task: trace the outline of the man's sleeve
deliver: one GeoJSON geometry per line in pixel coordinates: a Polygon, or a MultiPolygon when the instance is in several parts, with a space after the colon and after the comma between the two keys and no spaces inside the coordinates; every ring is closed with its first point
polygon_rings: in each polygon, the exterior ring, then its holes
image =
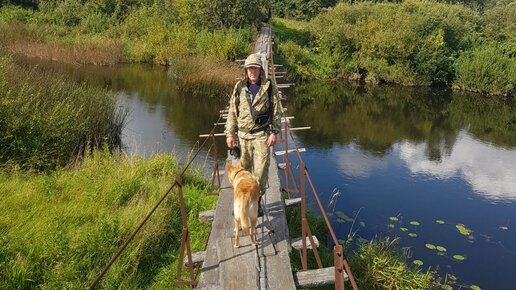
{"type": "Polygon", "coordinates": [[[278,92],[277,86],[276,85],[271,83],[272,86],[273,84],[272,91],[273,108],[272,129],[275,130],[281,130],[281,119],[282,115],[280,103],[280,98],[278,92]]]}
{"type": "Polygon", "coordinates": [[[237,120],[236,103],[237,93],[237,89],[239,85],[239,83],[238,82],[235,86],[229,102],[229,107],[227,119],[225,127],[225,133],[227,137],[233,136],[234,137],[236,136],[237,126],[237,120]]]}

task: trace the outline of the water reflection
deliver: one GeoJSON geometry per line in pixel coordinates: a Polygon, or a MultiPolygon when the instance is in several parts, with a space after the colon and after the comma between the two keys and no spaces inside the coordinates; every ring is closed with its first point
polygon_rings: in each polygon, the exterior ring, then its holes
{"type": "Polygon", "coordinates": [[[289,102],[292,114],[305,125],[313,126],[311,131],[298,133],[299,137],[305,145],[325,149],[333,148],[334,144],[350,144],[345,153],[334,157],[343,162],[338,162],[341,170],[348,175],[358,177],[367,177],[370,171],[387,167],[384,157],[392,153],[398,156],[414,174],[427,174],[437,178],[449,178],[460,175],[473,186],[473,190],[492,199],[516,199],[516,149],[516,111],[511,103],[498,100],[485,99],[465,94],[452,94],[444,90],[431,90],[419,88],[394,88],[352,89],[319,83],[315,85],[300,87],[296,93],[296,98],[289,102]]]}
{"type": "Polygon", "coordinates": [[[427,144],[412,144],[408,142],[403,142],[395,146],[395,151],[399,152],[400,159],[404,161],[412,173],[427,174],[437,178],[445,179],[460,175],[471,184],[474,191],[490,199],[499,200],[516,200],[516,150],[510,150],[493,146],[489,144],[477,141],[464,131],[461,131],[449,155],[444,158],[439,162],[426,159],[427,144]]]}
{"type": "Polygon", "coordinates": [[[443,89],[409,88],[376,88],[366,89],[358,88],[354,90],[341,86],[317,83],[303,86],[294,92],[295,98],[288,102],[289,113],[296,116],[293,124],[313,126],[310,132],[298,133],[304,143],[318,148],[329,149],[333,143],[346,144],[353,141],[362,149],[376,155],[384,155],[399,141],[427,142],[426,155],[430,160],[439,160],[451,152],[459,132],[465,128],[478,139],[500,146],[511,148],[516,147],[516,111],[511,103],[498,100],[483,99],[465,94],[454,94],[443,89]]]}
{"type": "MultiPolygon", "coordinates": [[[[76,66],[41,60],[19,58],[17,62],[67,76],[73,80],[111,89],[115,92],[119,105],[129,109],[128,124],[124,129],[122,139],[124,146],[129,153],[137,153],[147,156],[153,153],[176,151],[182,156],[186,156],[198,142],[199,134],[208,133],[219,116],[218,111],[223,105],[226,100],[218,96],[192,95],[185,95],[178,92],[174,79],[170,77],[167,68],[160,66],[140,64],[128,64],[117,66],[102,67],[94,66],[76,66]]],[[[219,146],[224,145],[219,141],[219,146]]]]}
{"type": "Polygon", "coordinates": [[[418,88],[350,88],[319,83],[300,87],[288,95],[293,96],[287,105],[289,114],[295,116],[294,126],[312,126],[311,131],[296,131],[297,137],[307,149],[303,158],[311,168],[312,176],[323,201],[329,201],[336,188],[342,194],[336,205],[335,212],[342,211],[352,218],[360,212],[354,227],[350,223],[334,218],[332,222],[338,236],[345,239],[350,232],[368,239],[385,235],[400,237],[402,247],[411,247],[415,259],[419,259],[443,275],[452,274],[458,277],[462,285],[476,284],[485,289],[513,289],[516,281],[509,266],[516,263],[516,236],[512,226],[516,216],[516,108],[513,102],[451,92],[446,90],[418,88]],[[449,254],[440,254],[426,248],[426,242],[447,247],[449,254]],[[464,224],[473,231],[470,237],[464,237],[456,228],[456,224],[464,224]],[[467,259],[462,262],[453,261],[453,254],[465,255],[467,259]],[[416,220],[421,224],[415,227],[408,222],[416,220]],[[436,223],[437,219],[445,220],[444,226],[436,223]],[[397,216],[400,222],[392,222],[392,216],[397,216]]]}

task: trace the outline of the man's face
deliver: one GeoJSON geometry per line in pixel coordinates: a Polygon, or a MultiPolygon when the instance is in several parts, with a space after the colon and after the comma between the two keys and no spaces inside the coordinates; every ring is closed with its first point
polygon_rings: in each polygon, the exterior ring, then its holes
{"type": "Polygon", "coordinates": [[[254,84],[258,82],[260,79],[260,73],[261,69],[258,67],[247,67],[246,70],[247,76],[250,82],[254,84]]]}

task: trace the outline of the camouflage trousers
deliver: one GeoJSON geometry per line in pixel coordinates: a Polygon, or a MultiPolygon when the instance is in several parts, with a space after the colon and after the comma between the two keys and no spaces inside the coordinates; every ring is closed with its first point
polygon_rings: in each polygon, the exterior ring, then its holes
{"type": "Polygon", "coordinates": [[[247,139],[239,138],[239,140],[241,151],[241,155],[240,159],[243,166],[247,171],[253,172],[254,176],[258,179],[260,187],[260,194],[262,195],[265,193],[268,176],[268,172],[270,160],[269,154],[270,150],[267,146],[267,134],[263,134],[263,136],[259,136],[253,139],[247,139]]]}

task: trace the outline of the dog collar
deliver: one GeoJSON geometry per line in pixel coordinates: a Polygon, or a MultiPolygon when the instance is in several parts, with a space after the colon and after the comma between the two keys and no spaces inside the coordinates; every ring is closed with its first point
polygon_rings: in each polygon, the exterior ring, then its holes
{"type": "Polygon", "coordinates": [[[239,173],[245,170],[243,167],[242,169],[239,170],[234,174],[233,181],[239,173]]]}

